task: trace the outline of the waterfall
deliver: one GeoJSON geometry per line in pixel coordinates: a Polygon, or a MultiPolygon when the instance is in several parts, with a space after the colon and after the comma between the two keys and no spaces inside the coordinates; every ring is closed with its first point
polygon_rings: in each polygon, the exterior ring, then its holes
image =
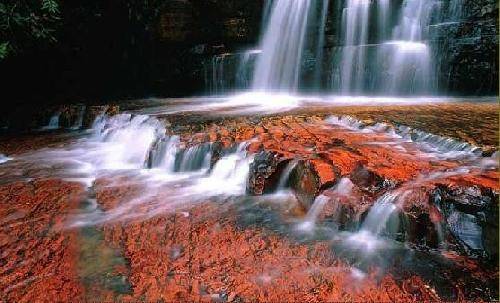
{"type": "Polygon", "coordinates": [[[196,185],[198,191],[206,191],[213,194],[224,195],[244,195],[246,191],[246,187],[248,179],[250,163],[253,161],[253,157],[248,155],[246,149],[248,143],[240,143],[237,148],[236,151],[228,153],[216,162],[209,176],[205,178],[201,178],[196,185]]]}
{"type": "Polygon", "coordinates": [[[439,67],[441,44],[437,43],[434,27],[446,21],[459,21],[463,19],[465,0],[442,1],[438,0],[349,0],[332,2],[328,0],[321,1],[315,0],[271,0],[264,2],[262,28],[258,51],[251,50],[241,53],[215,55],[206,66],[211,69],[206,74],[206,84],[212,94],[218,94],[239,89],[264,92],[296,93],[300,91],[311,91],[327,90],[347,96],[384,95],[398,96],[405,95],[436,95],[442,71],[439,67]],[[332,35],[332,23],[337,32],[332,35]],[[330,65],[330,69],[324,67],[330,65]]]}
{"type": "Polygon", "coordinates": [[[121,114],[105,120],[103,124],[99,125],[101,129],[97,131],[96,138],[99,142],[103,142],[102,147],[98,151],[100,155],[98,160],[100,167],[108,169],[137,169],[142,168],[149,153],[150,148],[154,143],[158,137],[165,133],[165,129],[159,121],[148,116],[144,115],[133,116],[128,114],[121,114]]]}
{"type": "Polygon", "coordinates": [[[246,89],[250,87],[256,59],[261,52],[259,49],[252,49],[239,53],[225,53],[214,56],[208,61],[204,62],[205,84],[211,94],[219,95],[230,92],[237,89],[246,89]]]}
{"type": "Polygon", "coordinates": [[[342,18],[342,33],[344,34],[342,52],[334,62],[334,73],[339,73],[340,85],[339,89],[344,95],[365,93],[370,91],[392,95],[409,94],[425,94],[433,92],[434,88],[433,81],[435,74],[432,61],[433,57],[427,41],[429,37],[429,27],[434,17],[439,15],[440,3],[435,0],[404,0],[401,7],[397,23],[393,26],[390,16],[397,11],[398,4],[387,0],[369,1],[349,0],[343,11],[342,18]],[[378,31],[371,30],[375,25],[378,31]],[[369,13],[376,9],[376,14],[369,13]]]}
{"type": "Polygon", "coordinates": [[[178,136],[171,136],[171,137],[159,139],[152,147],[150,150],[147,162],[147,168],[157,168],[162,169],[168,172],[174,172],[176,165],[176,157],[179,151],[180,140],[178,136]]]}
{"type": "Polygon", "coordinates": [[[393,203],[400,197],[398,192],[393,193],[387,193],[380,197],[371,208],[363,222],[359,231],[351,235],[346,239],[346,243],[353,248],[360,249],[365,253],[369,253],[385,245],[384,241],[379,237],[388,229],[388,223],[398,207],[393,203]]]}
{"type": "Polygon", "coordinates": [[[452,21],[456,21],[461,20],[464,16],[464,12],[465,0],[450,0],[448,6],[447,14],[448,20],[452,21]]]}
{"type": "Polygon", "coordinates": [[[313,231],[316,225],[316,223],[321,212],[326,204],[328,203],[329,199],[327,196],[319,195],[315,200],[311,207],[306,215],[305,219],[297,226],[297,230],[305,232],[309,232],[313,231]]]}
{"type": "Polygon", "coordinates": [[[330,2],[329,0],[324,0],[321,9],[319,23],[319,29],[317,35],[318,35],[316,49],[316,55],[315,53],[316,61],[314,75],[314,84],[317,89],[321,86],[321,76],[323,71],[323,67],[325,38],[325,31],[327,19],[328,10],[330,2]]]}
{"type": "Polygon", "coordinates": [[[285,189],[288,184],[290,177],[291,174],[295,168],[297,166],[298,162],[297,160],[293,160],[289,163],[288,163],[281,176],[278,184],[277,189],[278,191],[281,190],[285,189]]]}
{"type": "Polygon", "coordinates": [[[261,54],[261,50],[256,50],[252,49],[244,52],[242,58],[239,63],[236,76],[236,88],[246,89],[250,87],[252,79],[253,71],[255,66],[256,58],[261,54]]]}
{"type": "Polygon", "coordinates": [[[375,236],[379,236],[384,230],[391,216],[396,210],[397,208],[394,202],[398,197],[398,195],[393,193],[383,194],[383,196],[377,200],[370,210],[361,227],[361,232],[368,232],[375,236]]]}
{"type": "Polygon", "coordinates": [[[81,129],[83,125],[83,121],[86,109],[86,107],[85,105],[81,105],[79,109],[77,118],[75,122],[71,128],[71,129],[78,130],[76,129],[81,129]]]}
{"type": "Polygon", "coordinates": [[[366,51],[364,47],[356,47],[360,45],[362,46],[367,43],[368,35],[368,26],[369,10],[371,4],[369,0],[349,0],[347,6],[344,10],[342,16],[342,20],[344,36],[344,49],[342,54],[341,69],[342,93],[347,93],[358,88],[362,83],[362,74],[364,73],[365,51],[366,51]]]}
{"type": "Polygon", "coordinates": [[[253,90],[262,91],[276,90],[281,91],[295,91],[298,87],[302,55],[306,33],[309,11],[311,4],[311,0],[277,0],[274,4],[265,33],[262,38],[261,45],[262,52],[257,61],[252,86],[253,90]]]}
{"type": "Polygon", "coordinates": [[[183,152],[182,152],[178,162],[179,163],[176,167],[176,171],[185,172],[201,170],[207,170],[210,168],[212,155],[212,144],[208,143],[195,146],[189,148],[183,152]]]}
{"type": "Polygon", "coordinates": [[[47,130],[52,130],[59,129],[59,127],[60,113],[55,113],[50,119],[48,125],[43,127],[42,129],[47,130]]]}

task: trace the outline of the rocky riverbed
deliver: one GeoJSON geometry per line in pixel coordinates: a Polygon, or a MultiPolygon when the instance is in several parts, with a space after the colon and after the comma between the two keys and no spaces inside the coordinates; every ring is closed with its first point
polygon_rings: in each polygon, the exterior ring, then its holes
{"type": "Polygon", "coordinates": [[[0,138],[0,153],[5,155],[0,171],[0,294],[8,302],[79,300],[116,301],[195,301],[241,302],[250,301],[405,301],[496,300],[498,296],[498,122],[497,103],[451,103],[339,106],[321,104],[248,114],[248,106],[234,105],[208,110],[188,100],[133,101],[112,109],[100,107],[79,130],[72,129],[77,111],[60,130],[2,134],[0,138]],[[94,130],[83,130],[92,124],[94,130]]]}

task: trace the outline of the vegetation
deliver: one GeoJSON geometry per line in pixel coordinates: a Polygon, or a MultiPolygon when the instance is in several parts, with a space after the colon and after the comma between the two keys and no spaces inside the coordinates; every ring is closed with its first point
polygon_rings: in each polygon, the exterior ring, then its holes
{"type": "Polygon", "coordinates": [[[37,44],[43,44],[56,42],[55,32],[60,22],[60,12],[58,0],[22,0],[20,1],[8,1],[0,4],[0,59],[6,58],[9,54],[22,52],[32,47],[37,44]]]}

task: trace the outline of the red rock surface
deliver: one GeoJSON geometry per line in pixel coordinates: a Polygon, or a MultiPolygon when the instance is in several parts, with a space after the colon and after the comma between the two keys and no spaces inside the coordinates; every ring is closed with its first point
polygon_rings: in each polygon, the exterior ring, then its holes
{"type": "MultiPolygon", "coordinates": [[[[427,278],[391,267],[382,273],[375,267],[364,276],[351,267],[333,251],[330,240],[302,242],[259,224],[245,224],[241,218],[243,212],[234,201],[205,201],[176,212],[162,212],[153,217],[140,218],[141,212],[149,211],[154,205],[146,203],[132,209],[139,218],[78,229],[64,229],[75,219],[73,215],[82,211],[83,188],[79,185],[58,180],[36,180],[28,182],[0,183],[0,298],[8,302],[59,301],[211,301],[244,302],[248,301],[301,302],[332,301],[388,301],[427,302],[441,299],[427,278]]],[[[300,200],[311,202],[320,192],[331,198],[319,219],[324,219],[338,214],[338,206],[342,207],[339,223],[346,224],[357,220],[388,187],[380,187],[380,181],[391,181],[393,185],[406,186],[423,174],[459,167],[458,161],[422,160],[414,146],[406,144],[407,152],[398,151],[387,144],[387,136],[355,132],[324,124],[324,112],[317,115],[297,115],[216,120],[207,123],[187,122],[171,132],[181,133],[183,142],[190,144],[217,141],[227,148],[235,142],[252,141],[248,148],[252,153],[264,150],[278,154],[282,161],[300,159],[305,172],[293,187],[305,195],[300,200]],[[350,195],[339,196],[332,187],[343,177],[348,177],[355,183],[350,195]]],[[[413,194],[400,207],[417,222],[421,215],[428,215],[430,224],[444,221],[443,215],[429,201],[430,192],[441,186],[451,188],[456,185],[499,190],[499,172],[474,169],[469,174],[436,179],[416,185],[413,194]]],[[[490,264],[487,270],[478,260],[451,252],[442,252],[443,256],[462,276],[433,268],[432,275],[442,275],[452,290],[451,298],[459,300],[487,300],[488,295],[474,289],[480,282],[489,285],[498,275],[498,267],[490,264]]],[[[99,206],[105,214],[117,209],[143,193],[141,186],[129,183],[126,177],[115,176],[111,179],[99,179],[94,186],[99,206]]],[[[14,139],[0,141],[0,151],[9,154],[42,147],[43,143],[32,145],[27,138],[17,146],[14,139]]],[[[305,216],[303,211],[294,209],[280,216],[289,218],[292,222],[305,216]]],[[[153,198],[157,203],[168,202],[168,188],[153,198]]]]}
{"type": "Polygon", "coordinates": [[[76,268],[78,259],[77,236],[75,232],[64,232],[60,230],[69,212],[76,207],[83,188],[74,184],[53,180],[26,183],[14,183],[0,187],[0,287],[1,299],[10,302],[52,302],[69,299],[74,300],[80,300],[83,291],[76,268]]]}

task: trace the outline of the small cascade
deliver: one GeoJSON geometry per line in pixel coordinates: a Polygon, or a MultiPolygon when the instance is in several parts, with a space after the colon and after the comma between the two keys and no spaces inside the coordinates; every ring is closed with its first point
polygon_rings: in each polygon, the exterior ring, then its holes
{"type": "Polygon", "coordinates": [[[368,213],[367,217],[365,219],[362,224],[360,232],[368,232],[375,236],[379,236],[387,227],[387,223],[392,215],[397,209],[397,207],[394,203],[398,196],[397,194],[392,193],[388,193],[377,199],[377,200],[368,213]]]}
{"type": "Polygon", "coordinates": [[[368,133],[385,133],[389,139],[398,144],[402,144],[410,142],[415,143],[419,150],[431,156],[445,159],[468,158],[476,158],[482,154],[482,149],[467,142],[463,142],[450,138],[436,135],[401,125],[396,127],[383,123],[376,123],[375,125],[367,126],[361,121],[349,116],[331,116],[324,120],[326,123],[354,131],[368,133]]]}
{"type": "Polygon", "coordinates": [[[214,95],[221,95],[239,89],[246,89],[250,87],[256,59],[261,52],[259,49],[252,49],[241,53],[226,53],[213,56],[204,66],[205,74],[205,85],[209,92],[214,95]]]}
{"type": "Polygon", "coordinates": [[[252,156],[248,156],[246,151],[247,143],[240,143],[237,148],[236,151],[228,153],[216,162],[209,176],[205,178],[201,178],[196,186],[201,190],[214,194],[227,195],[244,195],[246,191],[246,187],[248,180],[250,163],[254,160],[252,156]]]}
{"type": "Polygon", "coordinates": [[[251,86],[252,78],[255,65],[257,58],[262,52],[258,49],[254,50],[248,50],[244,52],[240,61],[236,75],[236,89],[246,89],[251,86]]]}
{"type": "Polygon", "coordinates": [[[387,230],[391,230],[396,226],[389,226],[390,219],[397,209],[397,207],[394,203],[398,197],[398,193],[386,193],[376,201],[374,205],[372,206],[363,222],[359,231],[348,236],[345,243],[352,248],[359,249],[364,253],[368,253],[385,246],[385,243],[381,237],[387,230]]]}
{"type": "Polygon", "coordinates": [[[226,57],[230,54],[222,54],[212,57],[211,62],[211,77],[206,78],[210,80],[204,80],[209,83],[210,92],[217,95],[223,92],[227,89],[227,82],[225,78],[225,65],[226,57]]]}
{"type": "Polygon", "coordinates": [[[448,8],[446,13],[448,21],[459,21],[463,19],[464,15],[465,0],[450,0],[448,4],[448,8]]]}
{"type": "Polygon", "coordinates": [[[169,172],[174,172],[175,170],[176,157],[179,151],[180,140],[178,136],[170,136],[172,137],[158,139],[151,148],[149,154],[147,161],[147,168],[158,168],[163,169],[169,172]]]}
{"type": "Polygon", "coordinates": [[[180,156],[176,160],[175,171],[182,172],[189,172],[201,170],[206,170],[210,169],[211,162],[212,156],[212,143],[205,143],[200,145],[194,146],[180,152],[180,156]]]}
{"type": "Polygon", "coordinates": [[[75,122],[71,128],[71,129],[76,130],[81,129],[83,126],[83,122],[86,109],[86,107],[85,105],[81,105],[79,109],[77,118],[75,121],[75,122]]]}
{"type": "Polygon", "coordinates": [[[53,130],[58,129],[60,128],[59,123],[61,113],[56,113],[51,117],[47,126],[42,127],[43,130],[53,130]]]}
{"type": "Polygon", "coordinates": [[[308,212],[305,218],[297,227],[298,230],[304,232],[311,232],[315,230],[317,220],[320,214],[324,207],[328,202],[329,201],[329,197],[321,195],[316,198],[308,212]]]}
{"type": "Polygon", "coordinates": [[[290,177],[291,174],[299,162],[297,162],[299,161],[294,159],[288,163],[283,172],[278,183],[277,189],[278,191],[283,190],[287,187],[290,177]]]}
{"type": "Polygon", "coordinates": [[[96,131],[96,139],[101,142],[105,143],[103,147],[99,152],[102,153],[101,158],[98,160],[103,168],[114,169],[124,169],[122,168],[133,169],[142,168],[150,152],[150,148],[157,139],[165,134],[165,129],[159,120],[143,115],[133,116],[129,114],[122,114],[104,120],[103,122],[96,125],[101,128],[96,131]]]}
{"type": "Polygon", "coordinates": [[[453,158],[471,155],[480,156],[482,152],[480,148],[466,142],[462,142],[449,138],[436,135],[404,126],[400,126],[396,129],[396,133],[400,135],[403,138],[420,144],[420,145],[425,151],[444,154],[446,157],[453,158]]]}

